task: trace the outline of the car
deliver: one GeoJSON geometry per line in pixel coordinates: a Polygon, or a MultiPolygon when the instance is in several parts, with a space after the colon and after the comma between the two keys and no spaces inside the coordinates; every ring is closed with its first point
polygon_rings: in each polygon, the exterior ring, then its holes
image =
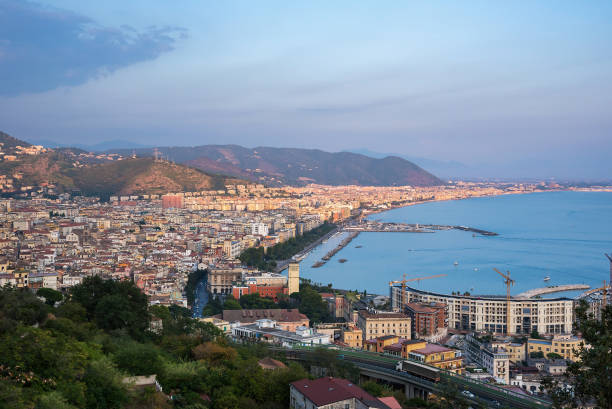
{"type": "Polygon", "coordinates": [[[475,395],[469,391],[468,390],[464,390],[464,391],[460,393],[466,397],[471,399],[475,397],[475,395]]]}

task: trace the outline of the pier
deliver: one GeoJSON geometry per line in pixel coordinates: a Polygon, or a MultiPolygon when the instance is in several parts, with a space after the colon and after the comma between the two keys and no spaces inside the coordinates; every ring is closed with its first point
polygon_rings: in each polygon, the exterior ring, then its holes
{"type": "Polygon", "coordinates": [[[328,261],[337,253],[349,244],[353,239],[359,235],[360,231],[353,231],[350,235],[340,242],[335,248],[330,251],[324,256],[323,256],[321,260],[315,263],[312,267],[315,268],[319,267],[323,265],[328,261]]]}
{"type": "Polygon", "coordinates": [[[387,223],[365,220],[364,221],[347,225],[343,227],[343,231],[356,232],[389,232],[412,233],[432,233],[441,230],[458,230],[470,232],[485,236],[497,236],[498,233],[488,231],[467,226],[438,225],[430,224],[417,224],[395,223],[387,223]]]}
{"type": "Polygon", "coordinates": [[[535,297],[540,295],[566,291],[579,290],[586,290],[590,288],[590,285],[580,284],[569,284],[565,285],[559,285],[540,288],[533,289],[519,294],[514,297],[527,299],[535,297]]]}

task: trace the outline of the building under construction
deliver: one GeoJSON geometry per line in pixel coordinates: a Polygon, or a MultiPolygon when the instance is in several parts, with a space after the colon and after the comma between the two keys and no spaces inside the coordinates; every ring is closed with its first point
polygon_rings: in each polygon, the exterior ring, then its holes
{"type": "Polygon", "coordinates": [[[574,300],[569,298],[533,299],[521,299],[503,296],[469,296],[441,294],[419,290],[400,283],[390,286],[391,305],[394,311],[403,312],[407,303],[444,303],[447,307],[448,328],[452,330],[486,332],[494,334],[527,335],[535,331],[542,335],[567,334],[572,333],[574,312],[574,300]],[[509,317],[505,312],[509,310],[509,317]]]}

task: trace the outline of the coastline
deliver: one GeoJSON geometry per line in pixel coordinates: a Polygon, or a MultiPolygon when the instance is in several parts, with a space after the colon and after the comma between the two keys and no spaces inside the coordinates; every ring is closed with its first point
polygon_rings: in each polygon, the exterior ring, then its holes
{"type": "MultiPolygon", "coordinates": [[[[471,287],[480,287],[479,293],[498,293],[497,284],[486,272],[492,271],[490,267],[507,268],[517,274],[516,278],[523,284],[515,291],[519,292],[529,290],[528,283],[535,284],[534,280],[551,273],[556,284],[572,284],[583,283],[596,286],[594,279],[600,275],[599,261],[599,252],[595,254],[585,248],[580,248],[578,243],[585,243],[584,239],[573,242],[559,254],[545,253],[538,255],[528,255],[532,248],[530,244],[525,249],[528,258],[512,255],[518,251],[523,252],[522,248],[513,247],[516,239],[522,240],[525,233],[521,230],[516,230],[516,225],[511,223],[508,237],[500,241],[472,242],[472,237],[465,236],[460,241],[458,246],[439,248],[435,245],[425,244],[422,250],[414,240],[411,244],[404,244],[402,248],[394,244],[399,241],[404,242],[404,238],[396,238],[379,236],[372,243],[369,234],[364,246],[368,248],[368,258],[369,272],[378,271],[383,274],[389,271],[400,271],[405,270],[407,265],[416,270],[452,273],[453,281],[448,281],[448,287],[444,290],[440,289],[440,284],[435,284],[431,291],[450,291],[450,288],[465,290],[472,292],[471,287]],[[569,276],[576,273],[577,263],[571,261],[573,252],[578,252],[589,255],[580,270],[588,270],[588,274],[578,280],[569,276]],[[407,251],[416,251],[423,252],[415,259],[416,253],[403,261],[398,261],[394,255],[401,254],[407,251]],[[452,266],[453,260],[459,260],[459,268],[452,266]],[[484,254],[478,254],[474,252],[477,246],[480,250],[484,254]],[[385,246],[375,245],[382,241],[386,242],[385,246]],[[393,249],[389,259],[386,252],[393,249]],[[502,266],[507,263],[507,267],[502,266]]],[[[385,289],[380,287],[379,281],[373,282],[372,275],[361,274],[360,267],[356,270],[352,267],[350,271],[339,267],[337,263],[313,270],[311,265],[338,243],[324,245],[322,250],[304,260],[304,277],[317,281],[328,280],[333,277],[334,288],[352,287],[351,280],[355,280],[367,289],[368,293],[385,293],[385,289]]],[[[503,195],[517,194],[524,195],[531,193],[550,193],[565,194],[565,192],[611,194],[609,190],[593,189],[586,190],[564,189],[529,192],[511,192],[503,195]]],[[[376,213],[397,209],[423,203],[458,201],[464,199],[490,198],[502,195],[491,195],[457,199],[431,200],[416,202],[400,206],[395,206],[384,209],[376,209],[376,213]]],[[[356,264],[350,264],[354,266],[362,266],[364,262],[361,256],[349,249],[343,249],[349,253],[339,252],[337,257],[344,257],[351,260],[355,259],[356,264]]],[[[545,206],[544,202],[559,203],[566,201],[545,195],[532,195],[537,203],[541,203],[545,206]]],[[[496,207],[508,202],[506,206],[532,199],[521,199],[517,198],[509,202],[503,201],[491,206],[482,204],[475,208],[489,207],[493,213],[496,207]]],[[[534,219],[534,229],[524,230],[528,234],[534,234],[539,228],[537,223],[538,219],[534,219]]],[[[472,212],[471,225],[479,225],[473,220],[478,220],[482,215],[472,212]]],[[[560,227],[564,233],[572,230],[580,224],[560,227]]],[[[398,213],[390,219],[397,222],[406,216],[402,213],[398,213]]],[[[584,200],[591,200],[602,201],[595,194],[592,199],[580,199],[576,196],[577,204],[584,200]]],[[[579,230],[578,234],[591,236],[591,231],[579,230]]],[[[492,216],[488,212],[483,221],[490,220],[492,216]]],[[[463,208],[474,208],[471,206],[459,205],[463,208]]],[[[602,234],[601,229],[597,229],[598,235],[602,234]]],[[[458,221],[445,221],[450,224],[458,221]]],[[[506,230],[497,231],[503,234],[506,230]]],[[[566,240],[574,240],[568,236],[566,240]]],[[[558,210],[558,205],[553,207],[558,210]]]]}

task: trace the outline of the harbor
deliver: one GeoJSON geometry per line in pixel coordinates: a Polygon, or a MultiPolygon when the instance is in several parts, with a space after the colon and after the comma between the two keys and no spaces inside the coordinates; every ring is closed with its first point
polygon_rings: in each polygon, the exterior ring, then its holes
{"type": "Polygon", "coordinates": [[[470,232],[484,236],[498,236],[498,233],[461,225],[416,224],[385,222],[364,220],[359,222],[350,224],[343,227],[343,231],[354,232],[380,232],[415,233],[434,233],[435,231],[452,230],[457,230],[470,232]]]}
{"type": "MultiPolygon", "coordinates": [[[[322,266],[328,261],[336,254],[345,247],[355,238],[359,235],[360,231],[353,231],[334,248],[326,254],[317,262],[312,265],[312,268],[317,268],[322,266]]],[[[346,259],[342,259],[342,263],[346,262],[346,259]]]]}

